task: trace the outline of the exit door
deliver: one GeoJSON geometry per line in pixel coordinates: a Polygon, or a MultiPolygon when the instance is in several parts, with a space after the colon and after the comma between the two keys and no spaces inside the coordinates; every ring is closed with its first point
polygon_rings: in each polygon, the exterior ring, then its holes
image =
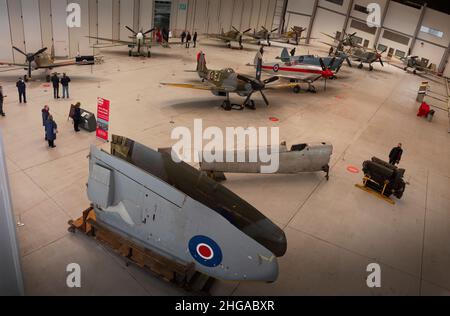
{"type": "Polygon", "coordinates": [[[171,1],[165,0],[159,0],[155,1],[154,22],[154,27],[159,29],[169,31],[170,27],[171,7],[172,5],[171,1]]]}

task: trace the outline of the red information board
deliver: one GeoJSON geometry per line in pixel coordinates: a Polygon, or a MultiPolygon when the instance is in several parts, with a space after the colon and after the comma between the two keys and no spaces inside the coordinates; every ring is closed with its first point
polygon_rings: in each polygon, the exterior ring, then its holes
{"type": "Polygon", "coordinates": [[[98,102],[97,107],[98,105],[97,114],[97,126],[96,135],[97,137],[106,141],[108,140],[109,123],[110,113],[110,101],[102,98],[98,98],[98,102]]]}

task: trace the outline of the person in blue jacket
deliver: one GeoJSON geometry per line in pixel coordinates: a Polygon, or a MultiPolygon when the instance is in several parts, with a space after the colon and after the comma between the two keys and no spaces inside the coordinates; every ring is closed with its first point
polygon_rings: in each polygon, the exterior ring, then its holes
{"type": "Polygon", "coordinates": [[[45,125],[46,127],[46,121],[47,121],[50,114],[50,110],[48,105],[45,105],[43,109],[41,110],[42,114],[42,126],[44,127],[45,139],[46,141],[47,139],[46,134],[46,130],[45,125]]]}
{"type": "Polygon", "coordinates": [[[55,148],[54,142],[56,139],[57,129],[57,125],[55,121],[53,120],[53,116],[51,115],[49,115],[47,120],[45,123],[45,125],[46,137],[50,148],[55,148]]]}

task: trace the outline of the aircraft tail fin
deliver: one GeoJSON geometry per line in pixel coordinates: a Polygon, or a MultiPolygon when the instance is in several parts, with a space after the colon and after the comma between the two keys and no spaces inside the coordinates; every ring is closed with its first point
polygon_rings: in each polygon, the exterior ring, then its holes
{"type": "Polygon", "coordinates": [[[207,75],[208,70],[206,64],[206,60],[205,55],[203,52],[199,52],[197,56],[197,70],[196,70],[200,77],[203,78],[207,75]]]}
{"type": "Polygon", "coordinates": [[[286,47],[282,50],[282,51],[280,59],[284,62],[289,62],[290,60],[290,55],[286,47]]]}

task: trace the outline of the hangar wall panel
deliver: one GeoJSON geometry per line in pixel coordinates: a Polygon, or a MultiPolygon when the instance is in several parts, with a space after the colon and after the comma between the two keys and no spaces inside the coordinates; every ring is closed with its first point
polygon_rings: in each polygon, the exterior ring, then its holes
{"type": "Polygon", "coordinates": [[[397,42],[389,40],[383,37],[383,34],[384,30],[382,30],[381,35],[379,40],[379,44],[381,44],[387,46],[387,47],[397,49],[406,53],[407,54],[409,49],[409,45],[403,45],[397,42]]]}
{"type": "Polygon", "coordinates": [[[69,28],[70,50],[70,56],[76,56],[78,52],[82,55],[89,55],[93,53],[93,51],[90,47],[89,39],[85,37],[89,35],[89,0],[82,0],[72,1],[71,2],[79,3],[81,10],[81,28],[69,28]]]}
{"type": "Polygon", "coordinates": [[[397,2],[391,1],[389,6],[384,25],[387,28],[406,34],[410,35],[414,35],[415,30],[417,25],[420,18],[421,11],[415,8],[408,6],[403,5],[397,2]]]}
{"type": "Polygon", "coordinates": [[[24,31],[25,43],[25,47],[27,52],[35,52],[42,48],[41,28],[40,23],[40,17],[38,13],[39,11],[39,0],[21,0],[23,20],[24,31]]]}
{"type": "Polygon", "coordinates": [[[39,0],[40,18],[42,46],[47,47],[51,50],[51,48],[53,44],[53,35],[51,15],[51,0],[39,0]]]}
{"type": "Polygon", "coordinates": [[[143,29],[145,31],[143,32],[150,30],[153,26],[153,0],[141,0],[140,9],[139,23],[139,27],[143,29]]]}
{"type": "Polygon", "coordinates": [[[286,19],[285,23],[285,27],[289,28],[294,26],[307,27],[308,27],[311,19],[310,17],[293,13],[288,13],[286,19]]]}
{"type": "Polygon", "coordinates": [[[247,29],[242,27],[242,19],[244,4],[244,0],[235,0],[233,10],[231,24],[237,28],[243,31],[247,29]]]}
{"type": "Polygon", "coordinates": [[[348,7],[350,3],[350,0],[344,0],[342,5],[337,4],[330,1],[324,0],[319,0],[318,6],[326,8],[343,14],[347,14],[348,7]]]}
{"type": "Polygon", "coordinates": [[[221,29],[220,25],[219,24],[219,18],[220,0],[209,0],[208,13],[208,33],[220,33],[221,29]]]}
{"type": "Polygon", "coordinates": [[[134,27],[134,0],[120,0],[120,40],[129,40],[129,36],[131,35],[131,32],[126,29],[125,26],[128,26],[133,29],[134,27]]]}
{"type": "Polygon", "coordinates": [[[176,4],[175,10],[177,11],[176,15],[175,26],[175,31],[176,29],[178,35],[182,33],[182,31],[186,29],[188,6],[188,1],[186,0],[180,0],[178,1],[173,3],[174,7],[176,4]]]}
{"type": "Polygon", "coordinates": [[[208,19],[208,0],[196,0],[196,7],[194,21],[193,29],[194,33],[196,31],[201,34],[202,33],[206,33],[207,31],[208,19]]]}
{"type": "Polygon", "coordinates": [[[10,27],[8,10],[7,5],[7,0],[0,0],[0,39],[2,39],[0,42],[0,60],[13,61],[13,55],[12,48],[10,27]]]}
{"type": "Polygon", "coordinates": [[[311,15],[313,11],[315,0],[304,0],[300,1],[296,0],[289,0],[288,3],[287,8],[287,12],[290,12],[299,13],[311,15]]]}
{"type": "Polygon", "coordinates": [[[243,8],[241,25],[241,29],[245,29],[243,30],[250,28],[251,20],[251,15],[253,8],[253,1],[245,0],[243,4],[243,8]]]}
{"type": "Polygon", "coordinates": [[[231,28],[231,23],[232,17],[234,0],[221,0],[220,3],[220,11],[219,9],[220,15],[220,19],[219,26],[220,24],[220,29],[222,29],[226,32],[230,30],[231,28]]]}
{"type": "Polygon", "coordinates": [[[67,24],[66,22],[67,18],[66,7],[67,9],[67,1],[56,0],[52,0],[51,3],[52,18],[53,40],[54,44],[55,56],[60,57],[68,57],[70,53],[69,52],[69,34],[67,24]]]}
{"type": "Polygon", "coordinates": [[[252,0],[253,4],[252,10],[251,12],[250,27],[253,28],[257,28],[258,26],[260,13],[261,7],[261,2],[258,0],[252,0]]]}
{"type": "MultiPolygon", "coordinates": [[[[99,36],[98,35],[98,11],[97,0],[89,0],[89,35],[93,37],[99,36]]],[[[96,44],[98,41],[94,39],[90,39],[90,44],[96,44]]]]}
{"type": "Polygon", "coordinates": [[[317,38],[323,41],[328,42],[332,40],[320,33],[322,32],[327,33],[334,36],[337,31],[342,31],[345,21],[345,16],[319,8],[318,7],[316,14],[316,18],[313,26],[312,33],[312,37],[317,38]]]}
{"type": "Polygon", "coordinates": [[[120,0],[112,0],[112,38],[117,40],[120,39],[120,0]]]}
{"type": "Polygon", "coordinates": [[[431,9],[427,8],[424,17],[422,25],[431,28],[435,30],[442,31],[444,36],[441,38],[435,36],[424,32],[419,32],[418,37],[421,39],[429,41],[443,46],[447,46],[450,41],[450,15],[431,9]]]}
{"type": "Polygon", "coordinates": [[[196,9],[197,5],[197,1],[195,0],[188,0],[187,12],[186,27],[187,31],[191,32],[192,35],[192,29],[194,28],[196,9]]]}
{"type": "Polygon", "coordinates": [[[261,26],[266,26],[266,22],[268,10],[269,0],[260,0],[260,11],[259,15],[258,22],[255,28],[259,30],[261,26]]]}
{"type": "Polygon", "coordinates": [[[385,7],[387,3],[387,0],[355,0],[351,11],[351,16],[366,21],[368,15],[357,10],[355,10],[355,5],[358,5],[366,7],[370,3],[377,3],[379,6],[380,4],[381,14],[383,14],[385,7]]]}
{"type": "MultiPolygon", "coordinates": [[[[7,5],[8,3],[8,9],[9,15],[11,36],[12,44],[23,51],[25,51],[23,21],[21,15],[22,15],[21,2],[16,0],[8,0],[7,5]]],[[[19,62],[24,62],[24,56],[18,52],[13,51],[14,57],[14,61],[19,62]]]]}
{"type": "MultiPolygon", "coordinates": [[[[373,34],[368,32],[363,31],[360,29],[352,27],[352,18],[350,18],[346,32],[349,34],[354,34],[352,33],[357,32],[356,36],[363,38],[363,44],[365,40],[369,40],[369,46],[367,47],[373,48],[377,28],[371,28],[373,34]]],[[[360,22],[359,20],[355,20],[356,23],[360,22]]],[[[368,25],[364,24],[365,28],[366,27],[368,25]]]]}
{"type": "Polygon", "coordinates": [[[113,19],[112,15],[113,11],[113,5],[111,0],[98,0],[98,36],[101,37],[108,38],[112,38],[113,34],[112,27],[113,23],[113,19]]]}

